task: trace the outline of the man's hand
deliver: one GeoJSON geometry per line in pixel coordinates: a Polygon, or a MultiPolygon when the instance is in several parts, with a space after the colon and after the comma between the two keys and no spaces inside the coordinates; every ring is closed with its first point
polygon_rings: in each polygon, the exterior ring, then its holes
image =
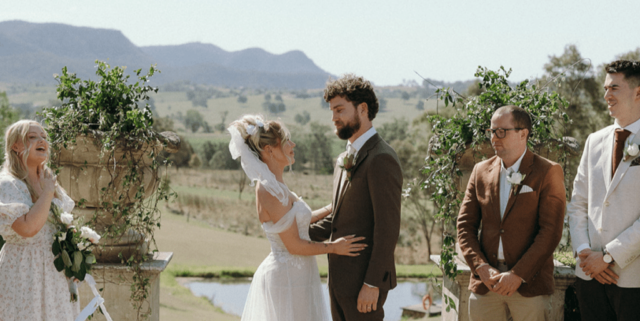
{"type": "Polygon", "coordinates": [[[593,278],[598,275],[610,266],[603,260],[603,253],[598,251],[591,251],[591,249],[585,249],[579,253],[579,257],[581,261],[580,266],[585,274],[593,278]]]}
{"type": "Polygon", "coordinates": [[[482,266],[476,270],[482,282],[486,285],[489,290],[494,291],[494,287],[495,285],[498,281],[498,279],[493,279],[493,277],[500,274],[500,272],[496,269],[487,264],[482,266]]]}
{"type": "Polygon", "coordinates": [[[594,277],[599,283],[604,284],[617,284],[617,280],[620,277],[609,268],[615,264],[610,264],[610,266],[608,267],[602,272],[594,277]]]}
{"type": "Polygon", "coordinates": [[[376,287],[370,287],[364,283],[358,295],[357,306],[358,312],[365,313],[371,312],[377,310],[377,304],[379,296],[379,289],[376,287]]]}
{"type": "Polygon", "coordinates": [[[492,276],[492,280],[498,282],[492,290],[497,293],[502,295],[511,296],[519,288],[522,283],[522,278],[514,273],[510,272],[505,272],[498,275],[492,276]]]}

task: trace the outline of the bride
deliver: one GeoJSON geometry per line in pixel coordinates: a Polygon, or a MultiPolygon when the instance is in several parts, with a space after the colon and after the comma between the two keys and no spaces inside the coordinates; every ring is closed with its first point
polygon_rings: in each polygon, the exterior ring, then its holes
{"type": "Polygon", "coordinates": [[[252,182],[256,182],[256,200],[258,216],[271,244],[271,253],[261,264],[254,275],[242,316],[243,321],[255,320],[268,321],[295,321],[299,320],[322,321],[330,319],[325,307],[317,265],[314,255],[333,253],[341,255],[355,256],[367,246],[357,242],[365,238],[350,236],[338,239],[330,243],[311,242],[308,233],[309,224],[319,220],[328,214],[329,210],[320,210],[312,213],[308,205],[288,189],[283,180],[284,168],[293,164],[295,143],[290,139],[290,135],[286,128],[278,121],[265,121],[258,115],[247,115],[232,123],[228,130],[231,134],[230,151],[234,159],[240,157],[243,169],[252,182]]]}

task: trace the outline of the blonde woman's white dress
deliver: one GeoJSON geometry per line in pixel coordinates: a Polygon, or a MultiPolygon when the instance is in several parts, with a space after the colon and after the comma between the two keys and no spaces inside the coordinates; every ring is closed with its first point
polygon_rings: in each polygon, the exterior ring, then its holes
{"type": "Polygon", "coordinates": [[[295,220],[300,238],[306,240],[310,240],[308,232],[312,214],[311,210],[305,202],[300,199],[294,202],[290,211],[275,224],[268,222],[262,224],[271,245],[271,253],[261,264],[254,275],[242,316],[242,321],[325,321],[331,319],[326,309],[318,270],[315,256],[305,256],[293,255],[288,252],[278,234],[289,228],[295,220]]]}
{"type": "MultiPolygon", "coordinates": [[[[59,321],[74,320],[81,310],[78,302],[70,302],[70,297],[67,280],[62,273],[57,271],[53,263],[54,257],[51,250],[53,241],[54,228],[50,223],[46,223],[42,229],[33,237],[23,237],[17,234],[11,227],[15,220],[28,212],[33,205],[28,189],[25,183],[17,179],[4,170],[0,174],[0,234],[5,239],[6,243],[0,252],[0,321],[33,321],[46,320],[59,321]]],[[[66,212],[71,212],[75,205],[73,200],[63,193],[60,199],[56,198],[52,201],[66,212]]]]}

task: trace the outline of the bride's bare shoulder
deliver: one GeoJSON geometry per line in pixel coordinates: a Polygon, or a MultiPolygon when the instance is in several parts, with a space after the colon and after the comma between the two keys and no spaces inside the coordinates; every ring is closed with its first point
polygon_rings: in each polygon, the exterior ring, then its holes
{"type": "Polygon", "coordinates": [[[278,198],[273,195],[263,186],[259,183],[257,183],[256,188],[256,201],[264,207],[268,209],[275,209],[284,208],[284,207],[278,198]]]}

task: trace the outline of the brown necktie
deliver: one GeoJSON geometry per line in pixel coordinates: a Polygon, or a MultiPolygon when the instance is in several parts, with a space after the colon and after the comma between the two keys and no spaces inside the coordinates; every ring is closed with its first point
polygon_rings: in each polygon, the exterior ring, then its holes
{"type": "Polygon", "coordinates": [[[612,166],[612,178],[615,173],[618,166],[623,158],[623,150],[625,146],[625,142],[632,132],[620,128],[615,130],[614,151],[612,161],[613,161],[612,166]]]}

